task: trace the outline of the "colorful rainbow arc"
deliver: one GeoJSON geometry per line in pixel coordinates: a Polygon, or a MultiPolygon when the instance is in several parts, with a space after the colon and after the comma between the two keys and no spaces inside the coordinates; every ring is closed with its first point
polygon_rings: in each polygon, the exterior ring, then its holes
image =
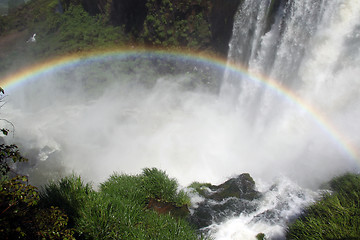
{"type": "Polygon", "coordinates": [[[0,86],[5,89],[14,88],[22,83],[40,76],[40,75],[48,73],[70,66],[78,64],[85,60],[91,60],[104,59],[111,56],[118,57],[138,56],[140,54],[152,54],[156,56],[168,56],[183,59],[195,60],[229,69],[238,73],[252,80],[260,83],[275,92],[289,101],[296,104],[299,108],[308,113],[321,128],[331,137],[333,141],[337,143],[349,157],[359,163],[360,163],[360,155],[356,148],[351,143],[348,139],[344,136],[326,119],[322,113],[301,98],[292,91],[279,83],[262,75],[248,72],[246,68],[238,64],[229,62],[225,59],[215,56],[198,53],[182,51],[169,51],[159,50],[139,49],[116,49],[97,51],[86,53],[67,55],[51,59],[47,61],[24,68],[0,80],[0,86]]]}

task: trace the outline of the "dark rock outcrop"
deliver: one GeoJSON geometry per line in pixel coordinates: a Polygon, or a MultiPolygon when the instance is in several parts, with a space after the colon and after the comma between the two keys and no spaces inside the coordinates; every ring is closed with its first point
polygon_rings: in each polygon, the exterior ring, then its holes
{"type": "Polygon", "coordinates": [[[212,10],[210,16],[210,21],[212,37],[211,45],[212,45],[216,52],[218,52],[225,56],[227,55],[229,45],[228,45],[231,38],[235,14],[243,0],[214,0],[213,3],[212,10]]]}
{"type": "Polygon", "coordinates": [[[217,186],[206,184],[201,187],[196,189],[201,196],[205,198],[193,211],[193,213],[190,218],[190,222],[198,229],[208,226],[214,222],[219,222],[230,216],[244,212],[250,213],[256,210],[257,206],[257,201],[253,201],[261,197],[261,193],[255,190],[255,183],[251,176],[247,173],[245,173],[230,179],[224,183],[217,186]]]}
{"type": "Polygon", "coordinates": [[[233,197],[246,200],[252,200],[259,197],[260,193],[255,190],[255,182],[252,178],[248,173],[244,173],[235,178],[232,178],[220,185],[216,186],[211,186],[210,189],[215,192],[213,193],[208,197],[211,199],[218,201],[223,201],[223,200],[228,198],[233,197]]]}

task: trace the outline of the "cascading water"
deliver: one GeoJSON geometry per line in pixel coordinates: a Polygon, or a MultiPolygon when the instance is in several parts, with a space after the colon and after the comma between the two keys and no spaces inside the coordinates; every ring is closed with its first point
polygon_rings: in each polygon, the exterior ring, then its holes
{"type": "MultiPolygon", "coordinates": [[[[359,120],[360,48],[360,2],[339,0],[333,1],[316,1],[308,0],[282,1],[244,0],[235,19],[233,34],[230,44],[229,61],[244,65],[250,73],[255,73],[277,82],[315,108],[326,118],[331,120],[331,124],[343,134],[352,145],[359,146],[359,128],[355,123],[359,120]]],[[[337,167],[326,167],[326,171],[332,172],[341,165],[348,164],[338,160],[353,157],[343,156],[337,151],[329,151],[326,147],[330,142],[319,136],[319,132],[312,124],[310,119],[303,116],[307,114],[294,111],[295,106],[286,104],[283,98],[274,94],[272,89],[250,78],[234,76],[229,70],[225,75],[221,93],[224,99],[245,116],[257,137],[260,147],[268,146],[268,139],[293,151],[293,158],[300,153],[297,159],[303,163],[290,162],[295,167],[304,168],[308,171],[299,173],[292,172],[292,177],[299,175],[294,179],[300,179],[300,175],[322,174],[319,158],[327,159],[326,163],[337,167]],[[283,139],[269,138],[271,134],[278,136],[279,132],[283,139]],[[302,134],[300,143],[294,140],[302,134]],[[286,139],[298,146],[287,144],[286,139]]],[[[283,180],[278,183],[285,191],[278,195],[272,191],[266,192],[258,211],[233,217],[223,223],[214,223],[210,228],[210,232],[217,239],[255,239],[256,233],[263,232],[269,239],[283,239],[288,218],[299,213],[304,206],[314,200],[316,194],[297,189],[297,184],[283,180]],[[270,219],[264,213],[275,209],[274,204],[280,204],[278,217],[270,219]],[[278,197],[269,200],[274,194],[278,197]],[[287,202],[285,207],[281,201],[287,202]],[[297,192],[302,194],[291,194],[297,192]],[[288,197],[285,201],[284,196],[288,197]]],[[[281,159],[280,154],[288,154],[285,150],[277,156],[281,159]]],[[[273,156],[262,156],[270,160],[273,156]]],[[[356,162],[352,167],[357,170],[356,162]]],[[[273,149],[270,154],[277,154],[273,149]]],[[[271,168],[277,168],[277,164],[271,168]]]]}
{"type": "Polygon", "coordinates": [[[263,232],[269,239],[283,239],[286,226],[303,208],[317,197],[317,187],[334,176],[349,171],[359,171],[357,155],[360,144],[360,127],[358,123],[360,110],[360,1],[340,0],[329,1],[325,0],[244,0],[236,16],[228,59],[233,65],[241,65],[248,69],[248,76],[237,68],[225,70],[219,98],[213,91],[218,82],[208,79],[221,79],[224,67],[207,60],[161,53],[143,54],[117,54],[92,58],[51,68],[10,90],[5,89],[8,95],[7,102],[2,108],[3,116],[16,126],[16,133],[11,140],[18,144],[26,156],[32,159],[31,179],[50,178],[73,170],[85,179],[98,183],[104,181],[112,172],[138,173],[143,167],[158,167],[177,179],[184,187],[193,181],[219,183],[236,174],[248,172],[255,180],[258,191],[262,193],[262,197],[247,205],[256,206],[252,211],[220,213],[226,220],[217,220],[203,230],[216,239],[255,239],[256,234],[263,232]],[[266,79],[276,81],[277,85],[268,84],[266,79]]]}

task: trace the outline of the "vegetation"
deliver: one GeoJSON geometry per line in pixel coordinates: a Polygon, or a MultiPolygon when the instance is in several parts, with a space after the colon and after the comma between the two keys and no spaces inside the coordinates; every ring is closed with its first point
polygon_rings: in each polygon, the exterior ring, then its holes
{"type": "Polygon", "coordinates": [[[55,206],[61,209],[66,213],[69,218],[69,226],[74,227],[75,225],[76,219],[80,217],[80,212],[93,190],[90,184],[86,184],[82,181],[80,177],[73,175],[74,176],[65,177],[56,182],[52,182],[44,186],[40,192],[41,206],[48,207],[55,206]]]}
{"type": "MultiPolygon", "coordinates": [[[[20,153],[16,145],[0,144],[0,239],[72,239],[76,238],[85,239],[195,239],[199,237],[185,219],[188,213],[187,208],[190,204],[190,199],[184,191],[180,190],[176,180],[168,177],[165,172],[154,168],[146,168],[138,175],[114,174],[95,191],[90,184],[84,183],[80,177],[73,175],[48,184],[40,190],[28,183],[28,177],[15,173],[16,165],[27,161],[20,153]]],[[[127,44],[143,44],[168,48],[183,47],[199,50],[211,48],[213,26],[210,20],[211,12],[214,8],[210,0],[181,1],[157,0],[128,1],[138,3],[138,9],[132,5],[119,7],[119,9],[135,9],[123,19],[116,19],[115,1],[109,0],[61,0],[62,8],[58,6],[59,0],[33,0],[23,4],[23,0],[11,0],[8,7],[0,2],[1,14],[10,6],[11,12],[6,16],[0,16],[0,36],[19,32],[20,44],[0,49],[0,71],[8,70],[15,61],[20,64],[29,59],[37,59],[93,49],[123,46],[127,44]],[[26,43],[27,39],[36,32],[36,43],[26,43]],[[139,8],[143,17],[134,20],[139,8]],[[97,3],[90,9],[87,3],[92,1],[97,3]]],[[[360,175],[348,174],[331,180],[329,186],[332,192],[325,194],[321,200],[306,209],[303,215],[290,226],[287,233],[287,239],[360,239],[360,175]]],[[[144,59],[123,66],[133,71],[139,65],[151,66],[157,63],[159,71],[176,73],[182,69],[175,64],[144,59]]],[[[191,187],[201,195],[205,195],[210,184],[193,183],[191,187]]],[[[272,1],[272,6],[268,16],[271,20],[278,7],[278,1],[272,1]]],[[[259,195],[253,190],[248,196],[255,198],[259,195]]],[[[5,136],[10,130],[2,128],[0,132],[5,136]]],[[[120,66],[110,66],[116,74],[120,66]]],[[[258,233],[257,239],[265,238],[264,234],[258,233]]],[[[182,67],[192,69],[192,63],[182,67]]],[[[216,199],[223,199],[223,195],[215,195],[216,199]]],[[[209,70],[204,72],[197,75],[209,74],[209,70]]],[[[230,4],[217,1],[218,4],[230,4]]],[[[0,94],[5,92],[0,87],[0,94]]],[[[252,187],[252,181],[248,181],[252,187]]]]}
{"type": "MultiPolygon", "coordinates": [[[[22,157],[16,145],[9,145],[1,144],[0,147],[0,239],[73,239],[73,231],[67,227],[68,218],[60,209],[52,206],[48,208],[43,208],[39,206],[39,196],[37,188],[28,184],[28,177],[17,174],[14,170],[16,164],[27,162],[26,158],[22,157]]],[[[9,130],[3,128],[1,131],[4,135],[8,134],[9,130]]],[[[1,88],[1,93],[4,94],[4,92],[1,88]]]]}
{"type": "Polygon", "coordinates": [[[76,239],[124,239],[199,239],[195,231],[184,218],[174,214],[171,210],[180,206],[187,206],[191,203],[188,196],[182,191],[177,190],[178,186],[175,180],[168,177],[166,173],[155,168],[150,169],[145,168],[142,174],[135,176],[114,174],[105,182],[101,184],[99,191],[94,191],[89,184],[85,184],[78,175],[66,177],[56,182],[52,182],[42,188],[39,195],[37,188],[27,184],[27,178],[23,176],[17,176],[12,179],[2,178],[0,192],[1,203],[0,226],[0,236],[4,239],[24,238],[29,239],[76,239]],[[155,197],[157,202],[166,203],[163,207],[168,209],[161,214],[149,204],[155,197]]]}
{"type": "Polygon", "coordinates": [[[129,44],[137,45],[144,44],[168,48],[179,47],[186,47],[197,50],[211,49],[210,44],[212,37],[210,19],[212,4],[210,0],[185,1],[152,0],[124,1],[118,3],[108,0],[101,1],[77,0],[61,0],[59,6],[59,0],[32,0],[25,4],[21,4],[6,16],[0,16],[0,35],[5,35],[15,30],[21,32],[25,31],[28,37],[36,33],[37,44],[31,47],[31,53],[38,58],[78,51],[82,51],[94,48],[100,48],[118,46],[129,44]]]}
{"type": "Polygon", "coordinates": [[[213,186],[212,184],[208,183],[201,183],[196,181],[192,183],[189,186],[190,190],[191,188],[193,192],[197,193],[201,196],[205,196],[208,191],[209,188],[213,186]]]}
{"type": "Polygon", "coordinates": [[[4,63],[1,68],[5,70],[15,61],[21,64],[21,59],[27,60],[32,59],[42,59],[53,56],[67,53],[83,51],[95,48],[106,48],[110,46],[122,46],[127,40],[121,27],[117,27],[106,24],[101,15],[95,16],[91,16],[79,5],[70,5],[64,13],[58,12],[58,0],[34,0],[21,7],[14,13],[0,18],[0,28],[4,33],[15,30],[22,32],[26,37],[12,52],[5,53],[3,57],[4,63]],[[26,43],[27,38],[33,35],[36,32],[36,43],[26,43]],[[21,56],[20,60],[15,58],[21,56]]]}
{"type": "Polygon", "coordinates": [[[306,209],[305,213],[288,228],[287,239],[312,239],[316,240],[327,239],[360,239],[360,175],[352,174],[347,174],[333,179],[329,182],[330,189],[334,192],[325,194],[322,199],[313,205],[306,209]]]}
{"type": "Polygon", "coordinates": [[[159,45],[167,47],[170,46],[186,46],[195,49],[208,46],[210,42],[211,38],[210,24],[208,18],[211,8],[210,1],[206,0],[190,1],[175,1],[165,0],[161,1],[155,0],[148,0],[146,5],[148,12],[144,22],[144,30],[142,36],[145,42],[150,44],[159,46],[159,45]]]}
{"type": "Polygon", "coordinates": [[[165,172],[154,168],[145,168],[142,174],[133,176],[122,174],[114,174],[106,181],[100,185],[99,191],[95,191],[91,189],[90,185],[83,183],[79,177],[73,176],[62,179],[56,183],[51,183],[44,187],[40,195],[41,199],[40,202],[47,206],[52,205],[61,208],[68,215],[70,220],[69,225],[74,228],[78,237],[89,239],[196,239],[198,238],[195,232],[185,220],[175,215],[171,209],[178,208],[191,204],[189,198],[183,191],[178,191],[178,185],[175,180],[168,177],[165,172]],[[159,202],[164,203],[163,207],[169,209],[161,214],[149,204],[154,199],[159,202]]]}
{"type": "Polygon", "coordinates": [[[145,168],[141,177],[142,186],[143,190],[147,193],[147,199],[156,199],[164,202],[173,203],[177,206],[190,205],[190,200],[183,190],[177,192],[178,185],[175,179],[168,178],[166,174],[162,171],[155,168],[149,169],[150,168],[145,168]]]}

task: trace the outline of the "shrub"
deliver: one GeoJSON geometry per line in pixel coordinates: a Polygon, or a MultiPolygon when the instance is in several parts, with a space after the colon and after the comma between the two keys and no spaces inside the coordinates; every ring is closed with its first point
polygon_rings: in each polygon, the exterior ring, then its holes
{"type": "Polygon", "coordinates": [[[52,207],[48,208],[41,208],[38,204],[39,200],[39,196],[37,188],[29,184],[27,177],[16,174],[11,167],[11,163],[23,162],[27,160],[21,156],[15,145],[1,145],[0,150],[0,237],[2,239],[73,239],[73,230],[67,227],[68,217],[60,209],[52,207]],[[10,179],[9,174],[16,175],[10,179]]]}

